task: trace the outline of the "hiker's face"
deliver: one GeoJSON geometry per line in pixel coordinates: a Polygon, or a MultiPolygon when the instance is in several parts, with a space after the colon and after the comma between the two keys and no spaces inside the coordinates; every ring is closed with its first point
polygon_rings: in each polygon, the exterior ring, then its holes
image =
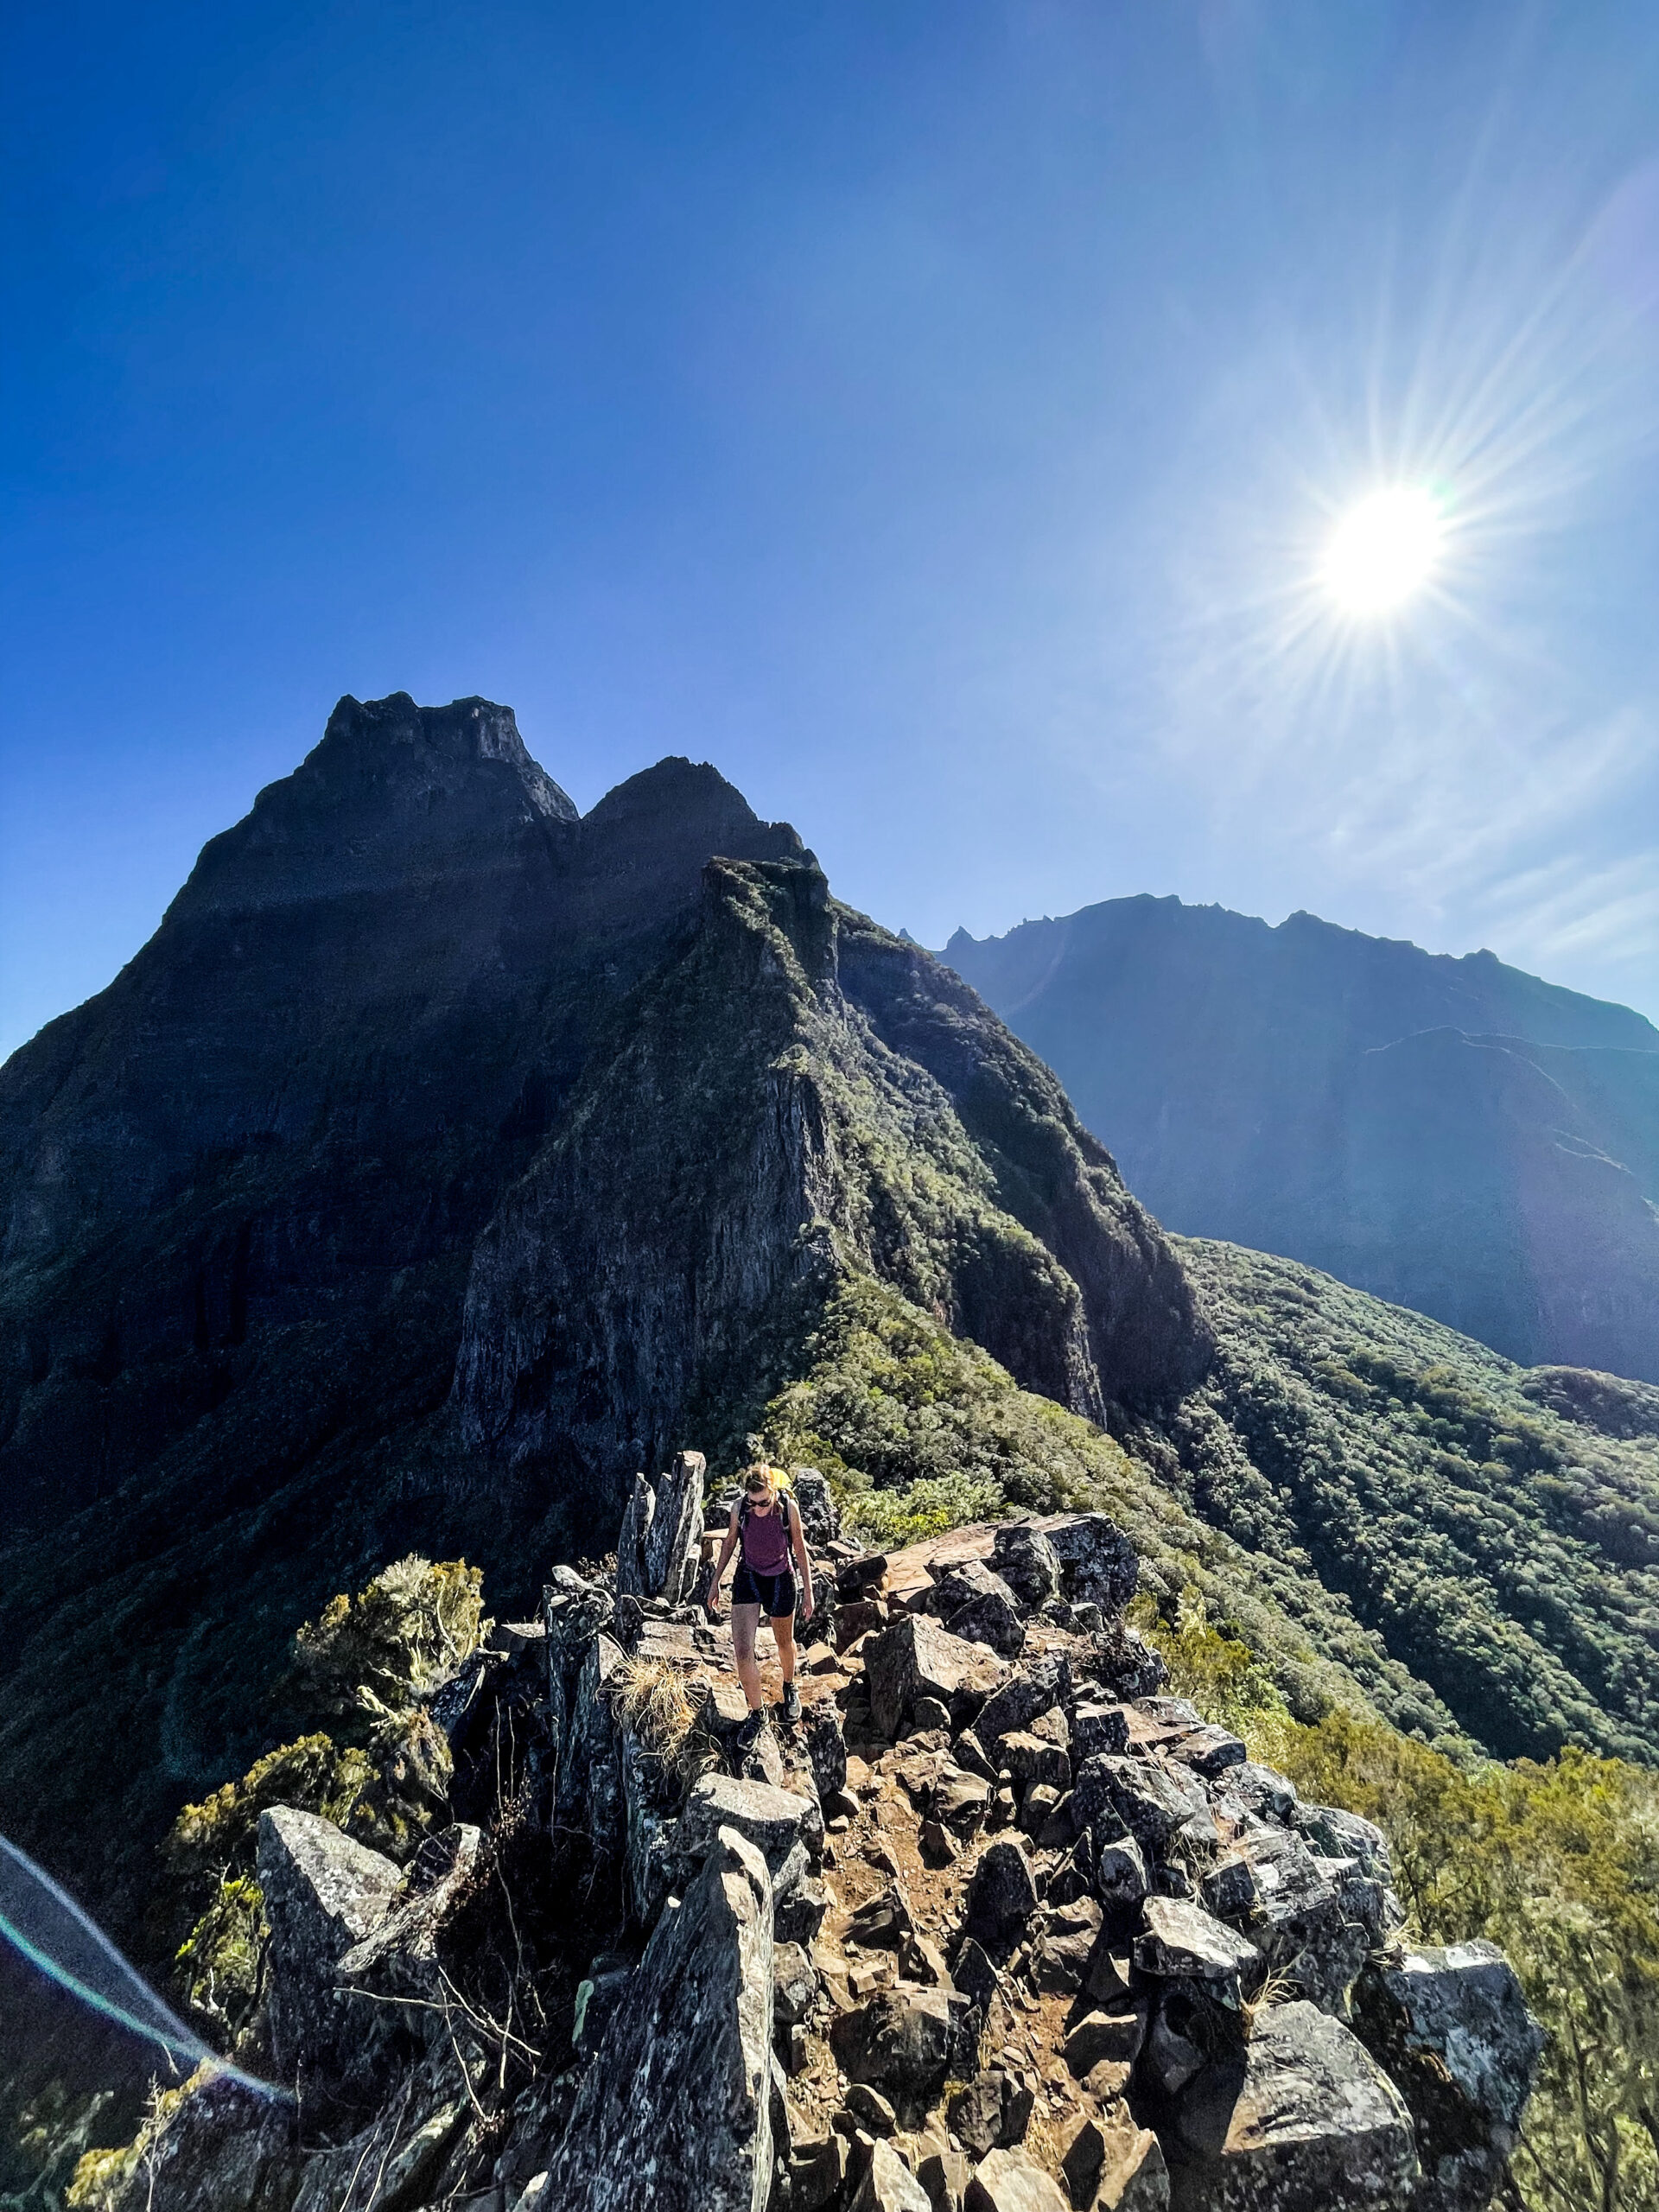
{"type": "Polygon", "coordinates": [[[752,1488],[747,1492],[752,1510],[764,1513],[770,1510],[776,1502],[776,1494],[769,1485],[758,1490],[752,1488]]]}

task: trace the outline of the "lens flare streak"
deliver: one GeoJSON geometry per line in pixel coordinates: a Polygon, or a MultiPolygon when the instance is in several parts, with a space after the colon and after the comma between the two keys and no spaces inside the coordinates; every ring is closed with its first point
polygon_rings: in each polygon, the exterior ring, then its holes
{"type": "Polygon", "coordinates": [[[264,2096],[289,2101],[289,2093],[232,2066],[172,2013],[103,1932],[62,1888],[8,1840],[0,1836],[0,1936],[48,1980],[115,2024],[158,2046],[175,2069],[186,2075],[205,2063],[264,2096]]]}

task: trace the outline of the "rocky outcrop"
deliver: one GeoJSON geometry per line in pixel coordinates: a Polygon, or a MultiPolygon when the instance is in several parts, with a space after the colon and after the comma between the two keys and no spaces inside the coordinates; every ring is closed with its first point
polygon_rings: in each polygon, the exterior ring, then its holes
{"type": "Polygon", "coordinates": [[[384,1921],[404,1881],[403,1870],[381,1854],[365,1848],[318,1815],[282,1806],[260,1815],[257,1871],[270,1935],[270,2041],[278,2079],[289,2080],[305,2069],[334,2077],[346,2063],[347,2029],[336,1989],[337,1963],[384,1921]]]}
{"type": "Polygon", "coordinates": [[[1274,2007],[1262,2015],[1242,2051],[1201,2070],[1182,2099],[1173,2144],[1172,2202],[1176,2212],[1388,2212],[1408,2204],[1419,2171],[1410,2115],[1398,2090],[1349,2030],[1304,1999],[1274,2007]]]}
{"type": "Polygon", "coordinates": [[[668,1468],[652,1480],[638,1473],[618,1540],[616,1593],[662,1599],[671,1607],[694,1597],[699,1576],[706,1463],[701,1452],[681,1452],[668,1468]]]}
{"type": "Polygon", "coordinates": [[[234,2075],[204,2066],[180,2088],[162,2094],[130,2152],[104,2158],[97,2212],[289,2212],[302,2175],[302,2154],[293,2107],[234,2075]]]}
{"type": "Polygon", "coordinates": [[[733,1830],[718,1836],[685,1900],[660,1921],[584,2082],[546,2185],[547,2203],[588,2212],[764,2212],[772,2179],[772,1936],[771,1882],[760,1853],[733,1830]]]}
{"type": "Polygon", "coordinates": [[[1478,1941],[1443,1948],[1410,1951],[1368,1969],[1355,1990],[1356,2029],[1400,2087],[1415,2120],[1421,2177],[1412,2200],[1414,2212],[1469,2212],[1489,2202],[1503,2176],[1535,2078],[1544,2037],[1529,2011],[1515,1972],[1495,1944],[1478,1941]]]}
{"type": "MultiPolygon", "coordinates": [[[[187,2166],[194,2212],[219,2162],[230,2205],[269,2168],[276,2194],[246,2212],[546,2211],[967,2212],[1484,2212],[1501,2188],[1540,2043],[1508,1965],[1488,1944],[1432,1954],[1403,1950],[1386,1840],[1367,1821],[1310,1802],[1182,1699],[1143,1690],[1147,1655],[1114,1613],[1091,1627],[1058,1582],[1088,1573],[1102,1595],[1133,1588],[1120,1531],[1095,1515],[1052,1516],[1004,1542],[1026,1640],[1015,1661],[944,1630],[925,1609],[942,1579],[924,1570],[991,1550],[989,1529],[888,1558],[837,1543],[814,1565],[891,1619],[840,1653],[828,1639],[804,1645],[801,1717],[750,1731],[728,1631],[698,1608],[560,1569],[547,1585],[542,1620],[490,1633],[468,1759],[484,1827],[456,1823],[424,1840],[401,1875],[314,1815],[267,1812],[259,1865],[272,1897],[264,2031],[280,2049],[301,2095],[297,2132],[277,2138],[263,2119],[206,2136],[187,2166]],[[545,1699],[526,1707],[522,1680],[544,1667],[545,1699]]],[[[624,1519],[642,1580],[659,1500],[624,1519]]]]}

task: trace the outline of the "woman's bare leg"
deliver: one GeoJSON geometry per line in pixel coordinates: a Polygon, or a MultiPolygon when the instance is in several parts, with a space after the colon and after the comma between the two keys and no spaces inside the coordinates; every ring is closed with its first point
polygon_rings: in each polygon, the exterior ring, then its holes
{"type": "Polygon", "coordinates": [[[764,1701],[760,1671],[754,1655],[756,1637],[761,1609],[759,1604],[734,1605],[731,1609],[731,1624],[737,1670],[751,1713],[762,1711],[764,1701]]]}
{"type": "Polygon", "coordinates": [[[771,1623],[777,1647],[784,1681],[785,1685],[793,1680],[796,1665],[796,1653],[793,1635],[793,1615],[774,1618],[771,1623]]]}

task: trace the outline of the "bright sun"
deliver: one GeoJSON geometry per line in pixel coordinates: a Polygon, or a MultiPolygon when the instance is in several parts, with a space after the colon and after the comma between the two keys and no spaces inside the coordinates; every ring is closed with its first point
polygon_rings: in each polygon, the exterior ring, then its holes
{"type": "Polygon", "coordinates": [[[1321,573],[1325,586],[1344,608],[1356,615],[1373,615],[1390,611],[1422,586],[1432,574],[1442,549],[1445,531],[1440,505],[1428,491],[1413,486],[1378,491],[1361,501],[1341,520],[1329,542],[1321,573]]]}

